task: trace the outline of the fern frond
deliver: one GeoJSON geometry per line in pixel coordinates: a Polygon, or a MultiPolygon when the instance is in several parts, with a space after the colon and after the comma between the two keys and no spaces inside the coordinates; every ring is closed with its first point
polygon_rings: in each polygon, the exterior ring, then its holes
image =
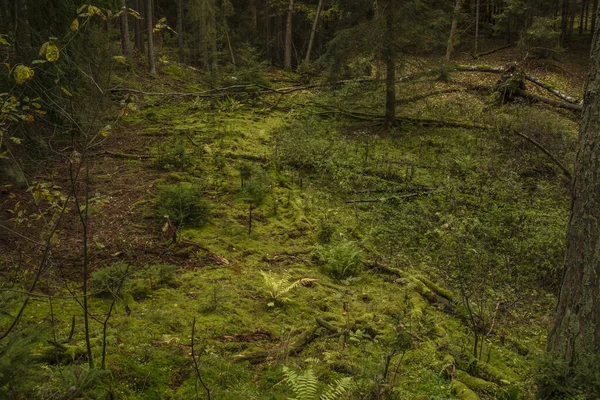
{"type": "Polygon", "coordinates": [[[352,378],[348,377],[343,378],[339,379],[335,382],[335,386],[330,384],[320,396],[320,400],[336,400],[340,398],[345,393],[351,390],[353,386],[352,378]]]}
{"type": "Polygon", "coordinates": [[[297,372],[285,366],[282,366],[284,374],[287,379],[286,383],[294,393],[296,397],[292,400],[315,400],[318,389],[318,380],[313,370],[309,369],[303,372],[297,372]]]}
{"type": "Polygon", "coordinates": [[[271,272],[259,271],[263,277],[267,293],[272,300],[280,300],[283,295],[300,285],[304,285],[317,280],[310,278],[301,278],[293,281],[291,275],[287,272],[279,276],[271,272]]]}

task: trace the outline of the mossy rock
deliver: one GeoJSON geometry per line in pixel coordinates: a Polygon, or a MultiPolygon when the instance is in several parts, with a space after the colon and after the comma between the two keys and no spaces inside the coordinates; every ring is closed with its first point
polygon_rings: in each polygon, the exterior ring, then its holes
{"type": "Polygon", "coordinates": [[[451,393],[459,399],[464,400],[480,400],[479,396],[466,385],[458,380],[453,380],[451,386],[451,393]]]}
{"type": "Polygon", "coordinates": [[[456,370],[456,378],[467,386],[472,390],[479,393],[485,393],[490,394],[494,393],[498,390],[498,386],[492,382],[487,381],[483,379],[472,376],[466,372],[461,370],[456,370]]]}

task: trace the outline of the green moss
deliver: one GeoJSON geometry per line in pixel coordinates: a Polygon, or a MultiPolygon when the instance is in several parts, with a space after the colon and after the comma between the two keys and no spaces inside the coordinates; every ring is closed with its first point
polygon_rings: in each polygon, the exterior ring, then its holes
{"type": "Polygon", "coordinates": [[[476,392],[482,393],[486,393],[490,394],[494,393],[498,390],[498,386],[493,383],[480,378],[474,377],[470,375],[466,372],[461,370],[456,370],[456,379],[462,382],[472,390],[476,392]]]}
{"type": "Polygon", "coordinates": [[[458,380],[453,380],[451,384],[451,393],[455,395],[458,398],[462,400],[480,400],[479,396],[466,385],[458,380]]]}

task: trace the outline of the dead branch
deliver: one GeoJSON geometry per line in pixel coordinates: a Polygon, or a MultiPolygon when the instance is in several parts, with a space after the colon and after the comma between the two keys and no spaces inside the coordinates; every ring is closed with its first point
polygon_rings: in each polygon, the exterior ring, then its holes
{"type": "Polygon", "coordinates": [[[543,82],[534,76],[525,74],[524,77],[525,79],[546,90],[570,104],[575,104],[581,107],[583,102],[579,99],[569,96],[559,91],[548,84],[543,82]]]}
{"type": "Polygon", "coordinates": [[[548,150],[538,142],[532,138],[516,130],[512,130],[512,134],[513,133],[522,138],[528,141],[538,148],[552,160],[562,171],[569,180],[571,179],[571,174],[569,170],[548,150]]]}
{"type": "MultiPolygon", "coordinates": [[[[544,89],[564,101],[571,104],[582,106],[582,101],[574,97],[568,95],[556,89],[549,84],[542,81],[538,78],[523,71],[523,78],[528,81],[544,89]]],[[[496,67],[472,65],[457,65],[455,69],[456,72],[477,72],[488,73],[503,74],[512,70],[516,70],[521,69],[515,64],[509,64],[506,66],[496,67]]]]}
{"type": "Polygon", "coordinates": [[[316,327],[312,327],[299,334],[289,348],[285,346],[281,346],[275,349],[263,351],[258,351],[247,354],[243,354],[234,356],[234,360],[239,362],[242,361],[248,361],[252,364],[258,364],[282,354],[295,355],[299,353],[309,344],[318,337],[316,327]]]}
{"type": "Polygon", "coordinates": [[[583,107],[581,104],[577,104],[561,102],[546,98],[535,94],[525,90],[517,90],[516,93],[517,95],[533,101],[542,103],[550,105],[556,107],[577,111],[582,111],[583,107]]]}
{"type": "Polygon", "coordinates": [[[492,54],[497,52],[508,48],[513,47],[516,45],[516,41],[515,43],[511,43],[485,51],[477,53],[470,53],[470,54],[474,59],[478,59],[481,57],[492,54]]]}

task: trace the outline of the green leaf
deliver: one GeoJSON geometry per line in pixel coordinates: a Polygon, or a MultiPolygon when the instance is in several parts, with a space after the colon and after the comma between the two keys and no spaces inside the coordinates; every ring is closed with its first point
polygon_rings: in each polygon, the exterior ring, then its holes
{"type": "Polygon", "coordinates": [[[78,18],[76,18],[71,24],[70,28],[72,32],[77,32],[79,30],[79,26],[80,26],[78,18]]]}
{"type": "Polygon", "coordinates": [[[20,85],[33,78],[35,73],[33,69],[24,65],[20,64],[15,67],[13,72],[15,81],[20,85]]]}
{"type": "Polygon", "coordinates": [[[46,50],[45,56],[48,61],[51,62],[55,62],[59,59],[60,55],[60,52],[58,48],[55,44],[49,44],[46,50]]]}

